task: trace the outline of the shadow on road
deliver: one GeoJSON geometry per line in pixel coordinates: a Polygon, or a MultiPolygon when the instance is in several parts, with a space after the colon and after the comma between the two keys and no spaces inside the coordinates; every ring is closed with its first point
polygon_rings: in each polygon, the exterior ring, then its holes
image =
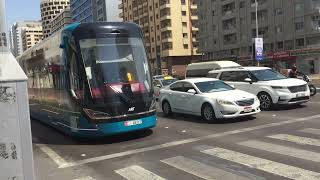
{"type": "Polygon", "coordinates": [[[307,106],[304,104],[297,104],[295,105],[278,105],[272,108],[270,111],[286,111],[298,109],[304,108],[307,106]]]}
{"type": "MultiPolygon", "coordinates": [[[[189,115],[185,114],[175,113],[170,117],[166,117],[168,119],[170,119],[176,121],[182,121],[198,123],[203,124],[229,124],[243,122],[253,120],[257,118],[253,116],[240,117],[238,118],[224,119],[218,119],[212,122],[209,122],[202,119],[202,117],[198,116],[189,115]]],[[[164,114],[161,112],[159,112],[158,115],[160,117],[165,117],[164,114]]]]}
{"type": "Polygon", "coordinates": [[[124,134],[111,136],[102,138],[94,139],[85,139],[75,138],[61,132],[39,121],[35,120],[31,120],[32,137],[33,143],[40,144],[45,144],[66,145],[88,145],[109,144],[120,143],[122,142],[140,139],[140,138],[144,138],[153,134],[153,132],[151,129],[138,131],[124,134]]]}

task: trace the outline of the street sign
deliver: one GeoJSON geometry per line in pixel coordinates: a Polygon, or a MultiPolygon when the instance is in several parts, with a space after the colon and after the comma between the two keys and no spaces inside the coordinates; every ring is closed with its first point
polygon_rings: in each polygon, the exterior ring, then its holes
{"type": "Polygon", "coordinates": [[[263,52],[263,38],[255,38],[255,44],[256,60],[258,61],[262,61],[264,59],[263,52]]]}

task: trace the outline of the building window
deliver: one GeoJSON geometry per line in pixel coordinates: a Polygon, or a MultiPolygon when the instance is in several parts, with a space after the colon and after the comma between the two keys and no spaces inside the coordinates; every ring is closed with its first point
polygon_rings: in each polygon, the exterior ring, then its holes
{"type": "Polygon", "coordinates": [[[282,8],[279,8],[275,9],[275,16],[282,15],[283,13],[282,8]]]}
{"type": "Polygon", "coordinates": [[[277,25],[275,28],[276,33],[279,34],[277,33],[282,33],[283,30],[282,25],[277,25]]]}
{"type": "Polygon", "coordinates": [[[186,16],[186,11],[182,11],[181,14],[182,12],[182,16],[186,16]]]}
{"type": "Polygon", "coordinates": [[[304,38],[299,38],[301,39],[296,39],[296,46],[298,46],[299,47],[304,46],[304,38]]]}
{"type": "Polygon", "coordinates": [[[185,0],[181,0],[181,4],[184,5],[186,5],[186,1],[185,0]]]}
{"type": "Polygon", "coordinates": [[[183,44],[184,49],[188,49],[188,44],[183,44]]]}
{"type": "Polygon", "coordinates": [[[182,22],[182,26],[185,27],[187,27],[187,22],[182,22]]]}
{"type": "Polygon", "coordinates": [[[239,5],[240,8],[244,8],[245,6],[245,1],[241,1],[239,5]]]}
{"type": "Polygon", "coordinates": [[[299,12],[303,11],[304,7],[304,4],[302,3],[296,3],[295,6],[295,11],[298,12],[299,12]]]}
{"type": "Polygon", "coordinates": [[[296,22],[295,24],[295,28],[297,31],[305,29],[304,28],[304,22],[296,22]]]}
{"type": "Polygon", "coordinates": [[[279,42],[277,42],[277,49],[283,49],[283,42],[281,41],[279,42]]]}
{"type": "Polygon", "coordinates": [[[183,38],[188,38],[188,34],[187,33],[183,33],[183,38]]]}

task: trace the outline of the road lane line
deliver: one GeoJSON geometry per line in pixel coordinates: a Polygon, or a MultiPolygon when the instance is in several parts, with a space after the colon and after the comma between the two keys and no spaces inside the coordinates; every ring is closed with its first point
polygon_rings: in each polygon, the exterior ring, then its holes
{"type": "Polygon", "coordinates": [[[268,160],[253,156],[221,148],[215,148],[207,150],[201,152],[216,157],[233,162],[244,165],[248,167],[260,170],[277,175],[287,178],[291,179],[302,180],[319,180],[320,178],[320,173],[315,172],[300,168],[268,160]]]}
{"type": "Polygon", "coordinates": [[[305,137],[291,135],[285,134],[279,134],[275,135],[267,136],[269,138],[281,140],[291,142],[302,145],[307,145],[320,146],[320,140],[318,139],[309,138],[305,137]]]}
{"type": "Polygon", "coordinates": [[[42,144],[36,144],[36,146],[40,148],[40,150],[44,152],[45,154],[49,156],[49,158],[53,160],[59,167],[62,166],[66,165],[67,163],[63,158],[50,148],[46,145],[42,144]]]}
{"type": "Polygon", "coordinates": [[[241,133],[273,127],[294,123],[307,121],[315,119],[320,118],[320,114],[317,115],[295,119],[279,122],[261,125],[260,125],[253,127],[246,128],[219,133],[209,135],[196,138],[192,138],[181,140],[166,143],[158,145],[143,148],[125,151],[123,152],[117,153],[101,156],[90,158],[73,162],[70,162],[61,166],[58,167],[61,168],[67,168],[95,162],[100,161],[116,158],[130,155],[151,151],[162,149],[176,146],[191,143],[200,141],[229,135],[233,135],[241,133]]]}
{"type": "Polygon", "coordinates": [[[132,166],[125,168],[117,170],[115,172],[123,177],[128,180],[166,180],[166,179],[159,176],[139,166],[135,166],[137,165],[133,166],[132,166]]]}
{"type": "Polygon", "coordinates": [[[249,179],[244,177],[243,177],[214,167],[186,158],[182,156],[178,156],[176,157],[170,158],[160,161],[171,166],[178,169],[198,177],[207,180],[217,180],[221,179],[236,180],[242,180],[249,179]]]}
{"type": "Polygon", "coordinates": [[[237,144],[244,146],[256,149],[265,151],[293,157],[310,161],[316,162],[320,162],[320,153],[299,149],[294,148],[275,144],[258,141],[253,140],[251,141],[247,141],[239,143],[237,144]]]}
{"type": "Polygon", "coordinates": [[[76,180],[95,180],[95,179],[89,176],[85,177],[79,178],[77,179],[73,179],[76,180]]]}
{"type": "Polygon", "coordinates": [[[304,129],[298,131],[301,132],[312,134],[319,135],[320,135],[320,129],[308,128],[304,129]]]}

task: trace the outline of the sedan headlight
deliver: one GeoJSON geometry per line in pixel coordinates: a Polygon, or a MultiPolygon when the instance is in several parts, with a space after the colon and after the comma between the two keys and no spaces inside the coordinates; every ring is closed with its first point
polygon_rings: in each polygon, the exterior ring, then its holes
{"type": "Polygon", "coordinates": [[[222,105],[234,105],[234,103],[230,102],[231,101],[221,100],[217,100],[218,103],[222,105]]]}
{"type": "Polygon", "coordinates": [[[270,86],[274,89],[287,89],[287,87],[279,86],[270,86]]]}

